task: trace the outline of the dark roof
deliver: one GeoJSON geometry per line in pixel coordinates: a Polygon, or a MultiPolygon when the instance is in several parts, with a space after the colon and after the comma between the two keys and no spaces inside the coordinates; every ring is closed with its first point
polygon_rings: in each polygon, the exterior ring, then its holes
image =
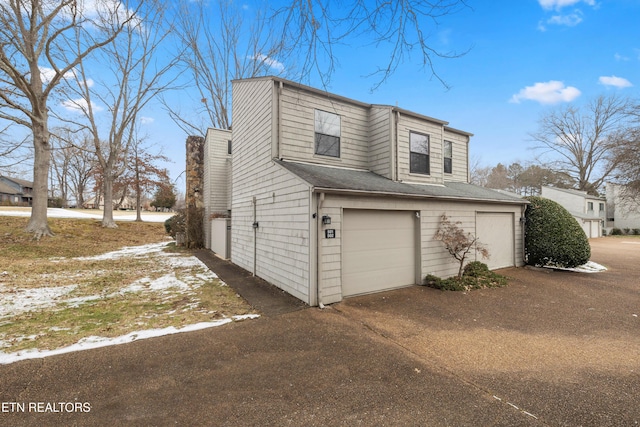
{"type": "Polygon", "coordinates": [[[26,180],[17,178],[7,177],[9,176],[0,175],[0,178],[4,178],[6,180],[11,181],[24,187],[32,188],[33,186],[33,182],[31,181],[26,180]]]}
{"type": "Polygon", "coordinates": [[[470,184],[458,182],[446,182],[442,185],[434,184],[413,184],[394,181],[369,171],[340,168],[275,160],[280,165],[310,184],[317,191],[360,193],[384,195],[402,197],[450,199],[521,204],[529,203],[521,198],[505,194],[486,188],[470,184]]]}
{"type": "Polygon", "coordinates": [[[8,185],[2,182],[0,182],[0,193],[4,194],[8,194],[12,195],[21,194],[21,192],[16,191],[15,188],[8,185]]]}

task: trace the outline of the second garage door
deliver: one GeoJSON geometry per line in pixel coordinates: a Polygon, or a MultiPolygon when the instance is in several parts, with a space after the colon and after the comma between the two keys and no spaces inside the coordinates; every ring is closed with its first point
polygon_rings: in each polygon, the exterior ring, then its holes
{"type": "Polygon", "coordinates": [[[407,286],[415,283],[416,257],[416,223],[414,211],[405,211],[343,210],[342,243],[343,247],[342,268],[343,297],[386,290],[407,286]]]}
{"type": "Polygon", "coordinates": [[[514,215],[511,213],[494,213],[478,212],[476,218],[476,234],[480,241],[487,246],[490,255],[489,259],[478,259],[488,265],[490,269],[494,269],[514,266],[514,215]]]}

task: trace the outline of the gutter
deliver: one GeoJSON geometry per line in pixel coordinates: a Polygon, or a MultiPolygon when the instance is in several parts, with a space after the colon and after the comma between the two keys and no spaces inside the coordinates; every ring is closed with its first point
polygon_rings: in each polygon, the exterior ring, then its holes
{"type": "Polygon", "coordinates": [[[348,195],[373,196],[382,196],[400,198],[423,199],[433,200],[456,201],[481,202],[485,203],[500,204],[528,205],[530,202],[523,199],[511,201],[507,200],[493,199],[469,198],[454,196],[432,196],[428,195],[404,193],[390,192],[381,192],[362,190],[339,189],[319,187],[314,187],[315,192],[338,194],[348,195]]]}

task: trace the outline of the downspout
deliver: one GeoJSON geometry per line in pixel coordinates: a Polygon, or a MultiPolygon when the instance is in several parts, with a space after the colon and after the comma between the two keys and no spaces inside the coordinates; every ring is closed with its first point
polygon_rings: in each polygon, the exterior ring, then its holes
{"type": "Polygon", "coordinates": [[[280,158],[280,146],[282,135],[281,117],[282,105],[282,97],[283,87],[284,83],[280,80],[277,92],[277,111],[276,124],[277,128],[276,132],[277,136],[277,140],[275,144],[275,153],[274,157],[278,159],[280,158]]]}
{"type": "Polygon", "coordinates": [[[258,229],[257,214],[257,200],[255,195],[252,199],[253,209],[253,229],[254,233],[253,246],[253,273],[252,271],[253,276],[256,276],[257,266],[257,233],[258,229]]]}
{"type": "Polygon", "coordinates": [[[400,112],[396,110],[394,128],[395,135],[394,136],[395,140],[393,144],[393,157],[394,155],[393,164],[394,172],[392,176],[392,179],[397,182],[399,180],[398,163],[398,157],[399,147],[398,149],[399,141],[399,132],[400,112]]]}
{"type": "Polygon", "coordinates": [[[317,274],[316,283],[317,283],[316,290],[316,300],[319,308],[325,308],[321,301],[321,281],[322,253],[322,221],[320,220],[321,216],[321,211],[324,201],[325,197],[325,193],[323,191],[319,196],[318,206],[317,211],[316,217],[317,239],[317,259],[316,276],[317,274]]]}
{"type": "Polygon", "coordinates": [[[522,239],[522,259],[525,266],[526,264],[526,256],[525,245],[526,223],[526,219],[525,214],[527,205],[522,205],[521,208],[521,218],[520,216],[522,239]]]}

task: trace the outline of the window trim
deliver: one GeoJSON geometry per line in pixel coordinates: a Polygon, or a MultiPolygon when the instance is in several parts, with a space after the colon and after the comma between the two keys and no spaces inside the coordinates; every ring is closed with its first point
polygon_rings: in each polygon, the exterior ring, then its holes
{"type": "Polygon", "coordinates": [[[429,134],[412,131],[409,131],[409,172],[413,174],[426,175],[426,176],[431,175],[430,170],[431,155],[430,154],[431,143],[429,134]],[[420,137],[426,137],[427,145],[427,153],[423,153],[412,150],[412,135],[422,136],[420,137]],[[426,159],[426,171],[414,170],[413,166],[412,157],[413,155],[424,156],[426,159]]]}
{"type": "Polygon", "coordinates": [[[444,140],[443,143],[443,173],[448,174],[452,174],[453,172],[453,161],[452,163],[453,155],[453,143],[452,141],[444,140]],[[450,149],[450,155],[451,156],[447,157],[447,144],[449,145],[450,149]],[[449,171],[447,171],[447,160],[449,160],[449,168],[448,166],[449,171]]]}
{"type": "Polygon", "coordinates": [[[314,109],[314,155],[316,155],[338,159],[341,157],[341,116],[338,114],[318,109],[314,109]],[[337,118],[337,135],[328,133],[322,131],[327,129],[321,129],[322,124],[319,119],[321,115],[327,115],[337,118]],[[330,148],[337,142],[337,154],[335,155],[325,152],[319,152],[319,149],[321,140],[328,138],[335,138],[335,141],[330,148]]]}

